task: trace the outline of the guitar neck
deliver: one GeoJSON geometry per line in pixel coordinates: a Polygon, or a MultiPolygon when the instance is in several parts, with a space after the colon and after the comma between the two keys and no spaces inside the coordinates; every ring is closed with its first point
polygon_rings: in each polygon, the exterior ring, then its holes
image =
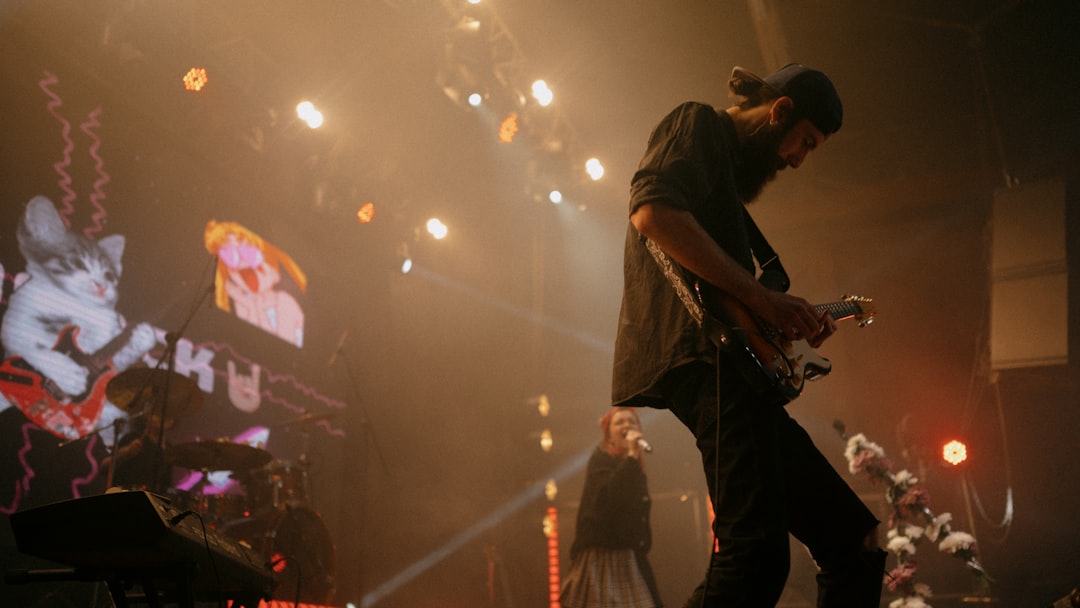
{"type": "Polygon", "coordinates": [[[814,307],[817,312],[822,313],[828,311],[835,321],[843,320],[855,317],[863,313],[863,309],[859,302],[855,301],[840,301],[816,305],[814,307]]]}
{"type": "Polygon", "coordinates": [[[129,323],[121,330],[122,331],[94,353],[85,353],[78,347],[77,340],[78,328],[74,326],[69,326],[62,331],[56,350],[62,351],[78,363],[87,368],[91,374],[97,374],[104,370],[110,363],[112,359],[129,341],[137,324],[129,323]]]}

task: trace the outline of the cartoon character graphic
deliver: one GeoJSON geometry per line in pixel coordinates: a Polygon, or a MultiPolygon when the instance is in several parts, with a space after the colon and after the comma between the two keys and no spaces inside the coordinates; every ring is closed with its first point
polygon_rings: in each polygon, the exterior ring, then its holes
{"type": "Polygon", "coordinates": [[[30,201],[17,231],[18,246],[26,261],[26,271],[17,278],[0,329],[0,339],[7,357],[0,366],[0,412],[14,405],[29,419],[59,438],[79,439],[125,414],[107,401],[104,387],[113,376],[135,363],[156,344],[155,332],[148,323],[128,324],[116,310],[125,238],[121,235],[111,235],[96,241],[69,230],[50,199],[39,196],[30,201]]]}
{"type": "Polygon", "coordinates": [[[299,347],[303,347],[304,329],[304,312],[296,300],[289,292],[276,288],[281,279],[281,267],[287,272],[302,292],[306,292],[306,276],[296,263],[286,254],[243,226],[232,222],[218,222],[211,219],[206,228],[204,237],[207,250],[218,257],[215,284],[216,305],[227,312],[234,308],[236,316],[299,347]]]}

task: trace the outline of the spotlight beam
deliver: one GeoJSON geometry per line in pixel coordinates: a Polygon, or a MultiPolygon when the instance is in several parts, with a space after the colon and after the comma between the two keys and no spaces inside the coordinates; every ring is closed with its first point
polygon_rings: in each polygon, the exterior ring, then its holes
{"type": "MultiPolygon", "coordinates": [[[[372,591],[364,595],[361,602],[361,608],[369,608],[451,555],[459,549],[525,506],[544,496],[546,481],[537,483],[503,505],[499,507],[437,549],[384,582],[372,591]]],[[[593,449],[589,447],[559,468],[552,476],[558,482],[584,468],[593,449]]]]}
{"type": "MultiPolygon", "coordinates": [[[[538,482],[503,505],[494,510],[464,531],[451,539],[446,543],[384,582],[372,591],[364,595],[361,602],[361,608],[370,608],[385,598],[451,555],[456,551],[508,517],[544,495],[548,481],[538,482]]],[[[591,445],[582,450],[551,473],[548,478],[560,483],[584,469],[595,447],[591,445]]],[[[650,410],[642,413],[642,420],[646,421],[660,414],[660,410],[650,410]]]]}

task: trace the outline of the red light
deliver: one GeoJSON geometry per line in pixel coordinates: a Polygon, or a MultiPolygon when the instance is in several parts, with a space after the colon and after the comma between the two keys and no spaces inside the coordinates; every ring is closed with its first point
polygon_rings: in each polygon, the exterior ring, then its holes
{"type": "Polygon", "coordinates": [[[560,608],[559,598],[561,587],[559,560],[558,527],[558,512],[556,507],[550,506],[546,508],[545,529],[547,537],[548,559],[549,608],[560,608]]]}
{"type": "Polygon", "coordinates": [[[965,444],[957,440],[952,440],[945,444],[942,452],[942,456],[945,461],[955,466],[960,464],[967,459],[967,448],[965,444]]]}

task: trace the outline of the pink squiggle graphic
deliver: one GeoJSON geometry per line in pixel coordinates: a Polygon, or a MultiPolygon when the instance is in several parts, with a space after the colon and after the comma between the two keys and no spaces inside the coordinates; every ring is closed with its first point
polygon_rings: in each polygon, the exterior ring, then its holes
{"type": "Polygon", "coordinates": [[[29,464],[26,458],[27,453],[33,448],[29,435],[29,431],[38,427],[34,423],[27,422],[22,426],[21,431],[24,443],[17,453],[18,459],[23,468],[24,473],[23,477],[15,482],[15,494],[12,504],[7,507],[0,506],[0,513],[9,514],[13,513],[18,510],[23,494],[29,490],[30,481],[36,474],[33,469],[29,464]]]}
{"type": "Polygon", "coordinates": [[[296,380],[295,376],[289,375],[277,375],[264,370],[266,379],[270,384],[286,383],[305,395],[328,406],[340,409],[344,409],[346,405],[344,402],[327,397],[316,391],[316,390],[305,385],[296,380]]]}
{"type": "Polygon", "coordinates": [[[324,420],[315,423],[316,426],[322,427],[327,434],[331,436],[340,437],[345,437],[346,433],[343,429],[339,429],[332,427],[328,421],[324,420]]]}
{"type": "MultiPolygon", "coordinates": [[[[264,390],[259,392],[261,401],[272,403],[279,406],[297,415],[302,415],[310,413],[308,409],[302,406],[296,404],[284,398],[276,396],[270,390],[264,390]]],[[[321,420],[315,425],[322,427],[328,435],[339,437],[346,436],[345,430],[333,427],[325,420],[321,420]]],[[[218,370],[214,370],[214,375],[227,380],[227,373],[218,370]]]]}
{"type": "Polygon", "coordinates": [[[92,192],[88,198],[94,209],[91,219],[91,225],[84,228],[83,234],[88,237],[103,230],[103,221],[108,214],[100,202],[105,198],[103,187],[111,181],[111,176],[103,169],[105,163],[98,153],[101,141],[95,130],[102,125],[99,118],[104,110],[99,106],[90,112],[88,120],[80,125],[80,130],[90,138],[92,143],[89,147],[89,155],[95,162],[95,171],[99,177],[93,183],[92,192]]]}
{"type": "MultiPolygon", "coordinates": [[[[307,409],[296,405],[282,398],[277,397],[268,391],[265,391],[261,393],[266,400],[281,406],[297,414],[304,414],[309,413],[307,409]]],[[[317,426],[323,427],[327,434],[332,436],[345,437],[345,430],[335,428],[326,421],[322,420],[317,423],[317,426]]]]}
{"type": "Polygon", "coordinates": [[[72,203],[78,196],[71,187],[72,179],[66,170],[71,164],[71,154],[74,149],[74,143],[70,138],[71,125],[57,110],[63,103],[62,99],[48,87],[59,83],[59,79],[54,75],[46,71],[43,79],[39,81],[39,88],[52,100],[47,105],[47,109],[61,125],[61,138],[65,142],[61,160],[53,164],[54,169],[60,177],[58,184],[64,193],[59,212],[67,227],[72,226],[69,217],[74,211],[72,203]]]}
{"type": "Polygon", "coordinates": [[[80,488],[90,483],[97,475],[99,471],[99,465],[92,453],[93,447],[97,444],[98,436],[94,434],[86,444],[84,454],[91,466],[91,472],[85,477],[73,479],[71,485],[72,496],[75,498],[81,498],[80,488]]]}
{"type": "MultiPolygon", "coordinates": [[[[293,375],[278,375],[268,372],[264,366],[263,371],[267,380],[272,383],[287,383],[299,392],[312,399],[333,408],[342,409],[346,408],[345,402],[331,398],[320,393],[315,389],[300,382],[293,375]]],[[[209,341],[196,344],[197,348],[208,348],[216,352],[226,351],[234,358],[249,366],[255,361],[241,355],[229,344],[209,341]]]]}

